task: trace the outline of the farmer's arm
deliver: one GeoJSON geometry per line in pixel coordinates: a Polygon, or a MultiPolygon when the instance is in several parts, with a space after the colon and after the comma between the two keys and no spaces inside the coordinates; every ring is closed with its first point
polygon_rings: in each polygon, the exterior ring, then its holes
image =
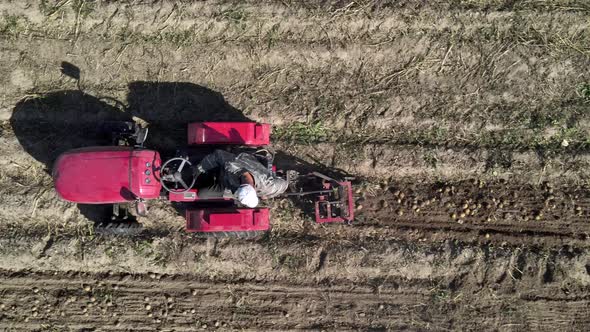
{"type": "Polygon", "coordinates": [[[241,184],[247,184],[255,188],[255,182],[253,177],[251,173],[247,172],[243,172],[240,177],[240,180],[241,184]]]}

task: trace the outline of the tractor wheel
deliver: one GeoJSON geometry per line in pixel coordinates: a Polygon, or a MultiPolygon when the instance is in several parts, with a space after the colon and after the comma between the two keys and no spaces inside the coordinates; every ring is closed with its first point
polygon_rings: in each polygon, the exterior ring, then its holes
{"type": "Polygon", "coordinates": [[[232,232],[213,232],[197,233],[193,233],[195,237],[204,238],[229,238],[246,239],[250,240],[253,239],[258,239],[265,235],[268,231],[234,231],[232,232]]]}
{"type": "Polygon", "coordinates": [[[142,224],[135,221],[131,221],[129,222],[107,222],[99,223],[95,226],[94,230],[96,234],[107,235],[111,235],[132,236],[139,235],[142,231],[142,224]]]}

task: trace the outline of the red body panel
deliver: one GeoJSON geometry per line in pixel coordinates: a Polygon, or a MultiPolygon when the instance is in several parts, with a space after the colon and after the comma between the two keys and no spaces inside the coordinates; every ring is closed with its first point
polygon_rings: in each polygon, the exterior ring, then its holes
{"type": "Polygon", "coordinates": [[[168,200],[172,202],[193,202],[197,200],[198,200],[198,194],[197,196],[198,190],[196,189],[190,189],[189,191],[180,193],[170,192],[169,192],[168,196],[168,200]]]}
{"type": "Polygon", "coordinates": [[[213,201],[217,202],[222,201],[232,201],[234,198],[226,198],[222,197],[202,198],[198,196],[198,189],[191,189],[186,192],[177,193],[173,192],[169,192],[168,199],[172,202],[182,202],[213,201]]]}
{"type": "Polygon", "coordinates": [[[197,123],[192,123],[188,125],[188,144],[202,145],[205,144],[233,144],[255,146],[261,146],[270,144],[270,124],[262,124],[254,122],[199,122],[197,123]]]}
{"type": "Polygon", "coordinates": [[[187,223],[186,230],[189,232],[205,232],[258,231],[264,231],[269,229],[269,208],[248,209],[226,208],[208,208],[204,209],[186,210],[186,217],[187,223]]]}
{"type": "Polygon", "coordinates": [[[120,203],[133,200],[137,198],[154,199],[159,197],[161,187],[154,170],[162,164],[158,152],[150,150],[134,150],[130,147],[90,147],[68,151],[61,155],[57,160],[54,166],[53,175],[56,190],[60,197],[66,200],[78,203],[95,204],[101,204],[120,203]]]}

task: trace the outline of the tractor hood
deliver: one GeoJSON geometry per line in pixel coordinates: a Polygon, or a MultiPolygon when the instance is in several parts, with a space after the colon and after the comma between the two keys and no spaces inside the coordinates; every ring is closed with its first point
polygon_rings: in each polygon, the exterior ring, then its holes
{"type": "Polygon", "coordinates": [[[138,198],[153,199],[159,197],[161,186],[158,177],[161,161],[158,152],[150,150],[135,150],[131,147],[90,147],[67,151],[57,159],[53,169],[53,176],[57,193],[65,200],[78,203],[95,204],[103,204],[120,203],[134,200],[138,198]]]}

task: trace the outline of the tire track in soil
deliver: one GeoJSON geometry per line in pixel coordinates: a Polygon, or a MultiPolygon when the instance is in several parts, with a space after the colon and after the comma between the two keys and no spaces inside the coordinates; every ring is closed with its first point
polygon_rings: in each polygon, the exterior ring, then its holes
{"type": "Polygon", "coordinates": [[[444,290],[434,291],[422,282],[401,281],[382,285],[377,288],[364,285],[345,283],[326,285],[307,283],[294,284],[287,281],[208,281],[184,275],[128,275],[44,272],[20,273],[1,271],[0,328],[26,330],[48,327],[68,329],[85,329],[116,330],[173,328],[182,331],[198,329],[318,329],[322,328],[348,330],[379,328],[401,328],[445,330],[467,328],[470,320],[461,320],[476,312],[480,314],[481,326],[485,328],[519,325],[524,327],[553,328],[559,329],[585,326],[590,323],[590,317],[586,314],[590,299],[542,291],[540,295],[520,295],[508,292],[487,295],[483,292],[477,296],[462,296],[471,291],[451,296],[444,290]],[[502,311],[508,314],[499,317],[488,316],[486,312],[502,311]]]}
{"type": "Polygon", "coordinates": [[[357,225],[364,228],[375,228],[381,237],[394,233],[410,233],[406,238],[453,239],[464,241],[522,243],[552,245],[574,244],[583,247],[587,246],[590,235],[590,192],[584,187],[555,188],[546,183],[535,187],[528,185],[514,186],[502,180],[488,184],[475,180],[451,184],[438,183],[432,184],[396,183],[386,188],[379,187],[358,189],[357,210],[357,217],[360,221],[357,225]]]}

